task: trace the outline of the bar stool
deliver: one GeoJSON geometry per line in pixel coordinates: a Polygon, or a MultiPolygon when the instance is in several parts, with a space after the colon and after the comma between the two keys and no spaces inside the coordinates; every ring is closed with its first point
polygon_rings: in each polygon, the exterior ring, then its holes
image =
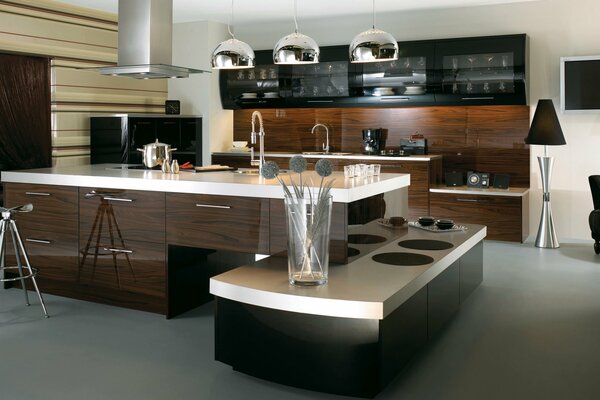
{"type": "Polygon", "coordinates": [[[13,282],[19,280],[24,291],[27,306],[30,306],[27,289],[25,283],[25,279],[31,279],[40,301],[45,317],[49,317],[41,294],[38,288],[35,278],[37,274],[38,270],[31,267],[28,256],[20,236],[14,217],[17,212],[21,213],[33,211],[33,204],[26,204],[10,208],[0,207],[2,219],[0,222],[0,282],[13,282]],[[5,234],[10,231],[14,248],[17,266],[5,266],[5,253],[6,249],[5,240],[5,234]],[[19,277],[11,278],[4,277],[4,272],[10,270],[18,270],[19,277]],[[28,273],[24,275],[23,270],[23,265],[21,259],[22,255],[28,273]]]}

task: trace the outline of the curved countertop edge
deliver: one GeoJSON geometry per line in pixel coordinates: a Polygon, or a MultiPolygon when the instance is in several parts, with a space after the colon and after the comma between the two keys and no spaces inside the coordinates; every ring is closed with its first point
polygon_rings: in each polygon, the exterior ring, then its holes
{"type": "MultiPolygon", "coordinates": [[[[176,193],[202,194],[281,199],[285,196],[277,180],[267,180],[258,176],[246,176],[229,172],[204,172],[200,173],[182,172],[178,174],[164,174],[160,171],[150,170],[125,170],[114,167],[119,164],[96,164],[77,167],[66,167],[11,171],[2,171],[1,178],[3,183],[20,183],[88,187],[153,191],[176,193]]],[[[331,176],[337,180],[331,191],[333,202],[348,203],[375,195],[410,186],[410,174],[382,174],[378,177],[358,178],[345,178],[343,173],[336,172],[331,176]]]]}
{"type": "Polygon", "coordinates": [[[221,280],[217,276],[210,279],[210,293],[216,296],[243,303],[277,310],[333,317],[364,319],[383,319],[407,300],[486,237],[488,229],[484,226],[480,230],[426,268],[424,272],[403,286],[383,301],[365,301],[350,299],[339,299],[307,296],[263,290],[235,284],[221,280]]]}
{"type": "MultiPolygon", "coordinates": [[[[443,155],[422,155],[400,156],[387,156],[367,155],[355,153],[345,155],[335,154],[303,154],[300,152],[265,152],[265,156],[270,157],[291,157],[295,155],[301,155],[306,158],[315,158],[319,159],[324,158],[334,158],[356,160],[367,160],[390,161],[418,161],[427,162],[434,159],[441,159],[443,155]]],[[[220,152],[212,152],[211,155],[224,156],[231,156],[250,157],[250,152],[234,151],[229,152],[225,151],[220,152]]],[[[256,158],[259,155],[255,153],[256,158]]]]}
{"type": "Polygon", "coordinates": [[[299,296],[291,294],[285,294],[244,287],[221,281],[211,278],[209,291],[216,296],[239,302],[277,310],[334,317],[356,318],[369,319],[384,319],[384,310],[383,303],[351,300],[329,299],[299,296]]]}

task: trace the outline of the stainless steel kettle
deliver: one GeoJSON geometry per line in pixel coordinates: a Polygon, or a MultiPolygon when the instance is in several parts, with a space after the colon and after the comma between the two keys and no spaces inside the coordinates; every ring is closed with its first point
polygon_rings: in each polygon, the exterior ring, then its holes
{"type": "Polygon", "coordinates": [[[147,168],[151,168],[164,163],[170,163],[171,159],[171,152],[177,150],[176,148],[171,149],[171,145],[162,143],[161,144],[157,138],[154,143],[145,144],[143,149],[138,148],[137,151],[142,152],[143,163],[147,168]]]}

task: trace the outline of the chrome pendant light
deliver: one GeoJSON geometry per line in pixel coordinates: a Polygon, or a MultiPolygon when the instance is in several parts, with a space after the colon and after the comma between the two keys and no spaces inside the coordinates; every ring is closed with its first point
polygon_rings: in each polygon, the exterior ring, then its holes
{"type": "Polygon", "coordinates": [[[298,32],[297,13],[297,0],[294,0],[294,17],[295,31],[292,33],[282,38],[277,42],[273,51],[273,60],[275,64],[313,64],[319,62],[320,49],[315,40],[305,35],[298,32]]]}
{"type": "Polygon", "coordinates": [[[399,51],[396,39],[390,34],[384,31],[375,28],[375,0],[373,0],[373,23],[372,28],[365,31],[355,36],[350,45],[349,50],[350,63],[359,63],[376,62],[397,60],[399,51]]]}
{"type": "Polygon", "coordinates": [[[234,1],[232,0],[231,9],[231,24],[228,24],[228,31],[232,38],[222,42],[215,48],[212,54],[211,64],[213,69],[246,69],[255,67],[255,54],[251,47],[246,43],[236,39],[233,32],[234,14],[234,1]]]}

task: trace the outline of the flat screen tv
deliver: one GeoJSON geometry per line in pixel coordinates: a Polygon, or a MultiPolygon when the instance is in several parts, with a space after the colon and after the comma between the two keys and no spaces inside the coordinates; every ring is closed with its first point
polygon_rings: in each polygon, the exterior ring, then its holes
{"type": "Polygon", "coordinates": [[[566,111],[600,111],[600,56],[584,56],[580,57],[562,57],[560,65],[561,101],[561,110],[566,111]]]}

